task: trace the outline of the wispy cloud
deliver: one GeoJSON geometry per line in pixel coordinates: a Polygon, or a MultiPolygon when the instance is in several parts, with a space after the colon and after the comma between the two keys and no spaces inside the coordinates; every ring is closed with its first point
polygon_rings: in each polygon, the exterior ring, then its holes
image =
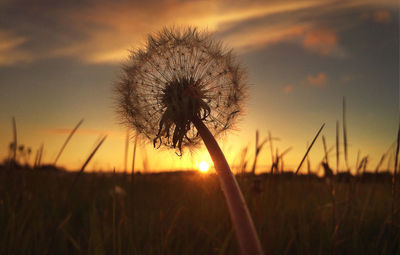
{"type": "Polygon", "coordinates": [[[20,49],[20,47],[23,43],[27,41],[27,38],[20,36],[15,35],[11,32],[0,30],[0,66],[12,65],[19,62],[30,62],[32,59],[32,55],[25,51],[20,49]]]}
{"type": "Polygon", "coordinates": [[[338,36],[336,32],[332,30],[328,29],[314,29],[316,30],[311,30],[306,33],[304,37],[303,44],[303,46],[307,49],[320,53],[322,55],[329,55],[337,48],[338,44],[338,36]]]}
{"type": "Polygon", "coordinates": [[[314,75],[308,75],[307,79],[307,83],[311,86],[315,87],[320,88],[325,86],[327,82],[327,77],[325,73],[323,72],[322,72],[318,74],[313,76],[314,75]]]}
{"type": "Polygon", "coordinates": [[[289,85],[285,85],[283,88],[283,92],[286,94],[288,94],[292,92],[295,88],[293,85],[287,84],[289,85]]]}

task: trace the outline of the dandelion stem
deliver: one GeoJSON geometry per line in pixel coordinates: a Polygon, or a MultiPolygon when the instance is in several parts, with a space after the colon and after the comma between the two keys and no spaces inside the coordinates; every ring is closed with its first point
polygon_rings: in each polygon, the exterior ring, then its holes
{"type": "Polygon", "coordinates": [[[236,234],[241,252],[243,255],[252,254],[263,254],[262,248],[259,240],[251,217],[242,193],[238,184],[228,164],[224,155],[215,139],[209,130],[199,118],[195,117],[192,120],[207,148],[214,163],[215,168],[219,178],[223,192],[227,201],[228,207],[236,234]]]}

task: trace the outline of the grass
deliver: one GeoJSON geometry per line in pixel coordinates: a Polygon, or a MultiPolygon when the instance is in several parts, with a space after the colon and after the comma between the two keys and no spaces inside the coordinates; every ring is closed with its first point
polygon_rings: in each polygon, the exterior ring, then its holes
{"type": "MultiPolygon", "coordinates": [[[[191,172],[166,174],[136,174],[133,186],[129,174],[83,173],[71,193],[67,203],[63,202],[69,188],[74,181],[75,174],[66,172],[17,170],[13,171],[0,171],[0,254],[41,254],[49,248],[49,241],[56,227],[59,231],[48,254],[239,254],[224,199],[216,176],[191,172]]],[[[356,179],[346,182],[335,181],[335,209],[333,213],[331,187],[324,180],[312,176],[274,175],[259,176],[261,189],[255,193],[252,188],[251,175],[238,177],[266,254],[329,254],[333,253],[342,254],[400,254],[399,211],[394,213],[393,224],[389,223],[392,208],[391,179],[387,178],[380,181],[356,179]],[[354,192],[348,193],[350,185],[354,185],[354,192]]]]}
{"type": "MultiPolygon", "coordinates": [[[[185,172],[150,174],[134,173],[134,162],[131,173],[84,173],[85,167],[104,140],[103,136],[78,173],[57,170],[54,165],[41,166],[42,145],[38,151],[33,169],[18,164],[18,157],[10,151],[10,160],[16,164],[8,164],[6,159],[0,167],[0,247],[0,254],[240,254],[239,249],[228,213],[227,207],[216,174],[205,175],[195,172],[185,172]]],[[[265,142],[269,141],[272,159],[271,174],[254,175],[255,170],[246,173],[248,147],[244,147],[240,160],[237,179],[245,197],[263,247],[266,254],[400,254],[400,202],[397,195],[399,191],[397,166],[400,144],[400,126],[396,141],[382,157],[377,166],[367,170],[368,156],[360,157],[358,152],[355,177],[347,171],[335,174],[325,178],[317,178],[313,173],[308,153],[322,130],[323,124],[307,149],[298,169],[307,158],[308,175],[298,175],[284,170],[283,157],[291,148],[272,155],[273,149],[271,133],[260,145],[256,132],[256,152],[260,153],[265,142]],[[394,175],[381,170],[385,159],[390,170],[394,162],[394,175]]],[[[325,154],[321,162],[328,167],[329,152],[324,135],[322,137],[325,154]]],[[[339,162],[339,122],[336,127],[336,157],[339,162]]],[[[135,163],[136,142],[135,138],[133,158],[135,163]]],[[[147,165],[147,157],[142,164],[147,165]]]]}
{"type": "Polygon", "coordinates": [[[74,134],[78,129],[83,122],[85,120],[81,119],[78,123],[74,128],[75,129],[72,129],[69,135],[66,139],[64,143],[60,149],[60,150],[57,155],[54,161],[53,165],[57,165],[56,164],[58,160],[65,148],[68,143],[74,134]]]}
{"type": "Polygon", "coordinates": [[[320,128],[317,133],[313,140],[307,149],[307,150],[305,154],[297,168],[295,172],[295,174],[297,174],[301,168],[302,165],[304,161],[307,157],[307,156],[316,140],[321,132],[325,125],[325,122],[320,128]]]}

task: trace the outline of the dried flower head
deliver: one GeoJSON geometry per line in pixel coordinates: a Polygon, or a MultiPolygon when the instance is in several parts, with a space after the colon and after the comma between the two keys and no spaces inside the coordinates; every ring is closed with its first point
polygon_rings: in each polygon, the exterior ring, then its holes
{"type": "Polygon", "coordinates": [[[164,145],[176,149],[182,154],[182,148],[198,144],[200,139],[197,131],[192,123],[193,118],[200,118],[215,136],[232,127],[242,109],[242,105],[245,97],[246,87],[244,79],[245,72],[236,61],[231,51],[223,48],[220,42],[214,41],[209,33],[199,31],[195,28],[178,29],[174,28],[164,28],[161,32],[149,36],[146,44],[146,48],[132,51],[128,61],[123,68],[123,73],[120,81],[117,85],[118,108],[123,117],[124,122],[152,140],[154,147],[164,145]]]}

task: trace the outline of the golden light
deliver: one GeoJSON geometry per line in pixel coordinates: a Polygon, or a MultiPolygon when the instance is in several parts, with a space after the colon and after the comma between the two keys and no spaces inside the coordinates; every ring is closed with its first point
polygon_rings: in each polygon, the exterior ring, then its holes
{"type": "Polygon", "coordinates": [[[199,170],[203,173],[204,173],[208,172],[209,166],[209,165],[206,161],[202,161],[199,165],[199,170]]]}

